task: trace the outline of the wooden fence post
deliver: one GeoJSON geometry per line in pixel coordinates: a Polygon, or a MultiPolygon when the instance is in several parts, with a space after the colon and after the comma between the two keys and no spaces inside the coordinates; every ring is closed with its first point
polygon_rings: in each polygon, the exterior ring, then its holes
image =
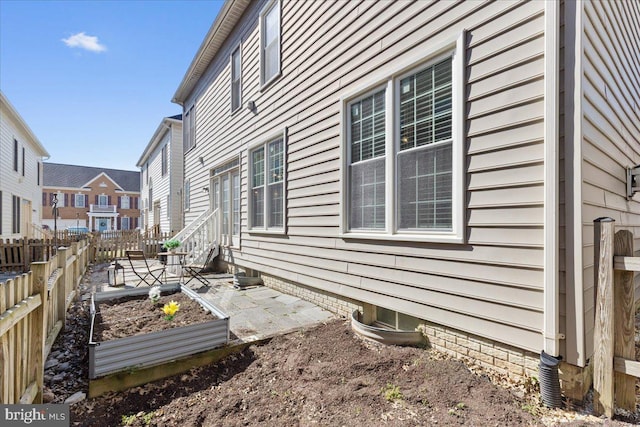
{"type": "Polygon", "coordinates": [[[32,403],[41,405],[43,396],[44,361],[45,357],[44,352],[45,347],[46,329],[46,310],[48,306],[47,297],[47,281],[48,277],[47,266],[48,262],[36,262],[31,265],[34,295],[39,293],[41,297],[41,305],[33,312],[32,329],[32,338],[30,342],[29,359],[33,361],[32,369],[35,369],[35,380],[38,391],[32,403]]]}
{"type": "Polygon", "coordinates": [[[77,289],[80,282],[81,276],[80,260],[78,255],[79,251],[78,249],[81,242],[73,242],[71,246],[72,255],[74,259],[72,268],[73,282],[73,287],[75,291],[77,289]]]}
{"type": "Polygon", "coordinates": [[[594,221],[594,242],[599,242],[595,245],[599,250],[594,252],[594,263],[597,267],[597,289],[595,313],[594,338],[594,351],[593,360],[594,364],[593,383],[594,390],[593,407],[596,415],[604,414],[611,419],[613,415],[614,384],[613,379],[614,331],[613,292],[613,245],[615,222],[612,218],[599,218],[594,221]]]}
{"type": "MultiPolygon", "coordinates": [[[[634,297],[634,272],[615,270],[614,275],[614,289],[615,335],[614,356],[621,357],[631,360],[635,359],[635,346],[634,297]]],[[[636,378],[616,371],[615,376],[615,400],[618,407],[634,412],[636,408],[635,386],[636,378]]],[[[632,232],[625,230],[621,230],[615,233],[614,244],[614,256],[634,256],[632,232]]]]}
{"type": "Polygon", "coordinates": [[[62,322],[61,331],[65,331],[66,309],[66,301],[68,293],[67,284],[70,273],[66,267],[67,261],[67,254],[68,248],[59,247],[58,250],[57,266],[61,271],[60,277],[55,286],[59,288],[55,291],[55,295],[57,295],[57,312],[55,315],[55,319],[62,322]]]}

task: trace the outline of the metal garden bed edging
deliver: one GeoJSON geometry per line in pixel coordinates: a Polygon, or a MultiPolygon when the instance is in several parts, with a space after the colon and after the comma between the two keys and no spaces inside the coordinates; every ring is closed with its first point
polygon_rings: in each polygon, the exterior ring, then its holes
{"type": "Polygon", "coordinates": [[[89,340],[89,378],[93,379],[113,373],[157,365],[216,348],[227,344],[229,340],[229,316],[211,303],[192,290],[182,285],[161,285],[161,291],[171,291],[178,290],[197,302],[218,318],[207,322],[139,335],[100,342],[94,341],[94,332],[96,309],[97,302],[124,297],[146,295],[150,288],[138,288],[96,293],[92,295],[91,304],[91,326],[89,340]]]}

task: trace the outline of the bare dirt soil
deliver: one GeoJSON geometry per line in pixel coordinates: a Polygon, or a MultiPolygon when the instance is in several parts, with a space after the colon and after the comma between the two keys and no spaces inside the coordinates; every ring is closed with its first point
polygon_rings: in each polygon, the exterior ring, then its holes
{"type": "Polygon", "coordinates": [[[197,302],[180,292],[164,292],[156,303],[152,303],[147,295],[139,296],[122,297],[97,303],[94,331],[94,339],[98,342],[133,336],[210,321],[217,318],[206,310],[197,302]],[[179,309],[171,320],[167,319],[163,309],[164,305],[173,301],[179,304],[179,309]]]}
{"type": "MultiPolygon", "coordinates": [[[[336,321],[274,338],[264,345],[252,345],[239,354],[230,356],[216,364],[194,369],[186,373],[120,392],[80,401],[71,405],[71,425],[98,427],[126,425],[139,426],[303,426],[313,425],[334,426],[408,426],[457,425],[484,426],[599,425],[605,421],[572,411],[546,409],[541,406],[535,382],[515,384],[508,388],[497,385],[495,376],[490,376],[431,350],[379,345],[356,337],[345,320],[336,321]]],[[[86,343],[88,310],[85,302],[74,302],[65,332],[59,337],[54,349],[76,347],[77,375],[58,384],[47,384],[55,395],[53,403],[60,402],[79,388],[87,392],[86,343]]],[[[101,267],[97,267],[91,279],[101,281],[101,267]]],[[[612,426],[629,425],[621,420],[605,422],[612,426]]]]}

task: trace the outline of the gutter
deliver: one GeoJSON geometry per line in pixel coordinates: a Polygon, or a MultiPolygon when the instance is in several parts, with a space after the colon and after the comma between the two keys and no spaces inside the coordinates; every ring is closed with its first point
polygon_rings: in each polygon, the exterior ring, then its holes
{"type": "Polygon", "coordinates": [[[246,8],[251,4],[251,0],[226,0],[194,57],[190,65],[172,99],[171,102],[182,105],[204,73],[210,64],[241,17],[246,8]]]}

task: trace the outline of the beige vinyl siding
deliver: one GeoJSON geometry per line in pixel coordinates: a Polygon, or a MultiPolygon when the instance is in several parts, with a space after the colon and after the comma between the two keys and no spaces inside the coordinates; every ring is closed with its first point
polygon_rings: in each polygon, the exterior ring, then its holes
{"type": "Polygon", "coordinates": [[[209,201],[201,187],[208,185],[208,172],[233,156],[241,155],[242,215],[242,248],[223,252],[227,260],[289,280],[381,306],[534,351],[542,349],[543,307],[543,140],[544,3],[540,2],[299,2],[282,0],[282,76],[262,91],[259,87],[259,39],[257,17],[264,2],[253,2],[184,106],[196,103],[196,146],[185,158],[185,177],[191,180],[191,211],[187,213],[186,224],[209,206],[209,201]],[[340,238],[341,146],[341,97],[390,75],[399,62],[423,59],[435,45],[458,36],[467,28],[467,128],[465,170],[466,244],[452,244],[340,238]],[[287,160],[287,238],[247,232],[247,149],[286,127],[288,131],[287,160]],[[257,114],[244,108],[231,116],[229,53],[241,42],[243,55],[243,99],[255,101],[257,114]],[[204,168],[196,159],[203,155],[204,168]]]}
{"type": "Polygon", "coordinates": [[[637,2],[585,2],[583,15],[584,29],[583,39],[584,51],[582,62],[584,73],[583,85],[584,91],[582,126],[583,143],[582,148],[582,214],[584,223],[583,244],[583,279],[586,356],[593,354],[594,300],[593,246],[594,242],[592,221],[598,217],[607,216],[616,220],[616,229],[629,229],[634,233],[636,249],[640,242],[640,203],[637,195],[632,201],[626,201],[626,181],[625,168],[640,164],[640,109],[638,104],[640,97],[640,25],[638,21],[640,6],[637,2]]]}

